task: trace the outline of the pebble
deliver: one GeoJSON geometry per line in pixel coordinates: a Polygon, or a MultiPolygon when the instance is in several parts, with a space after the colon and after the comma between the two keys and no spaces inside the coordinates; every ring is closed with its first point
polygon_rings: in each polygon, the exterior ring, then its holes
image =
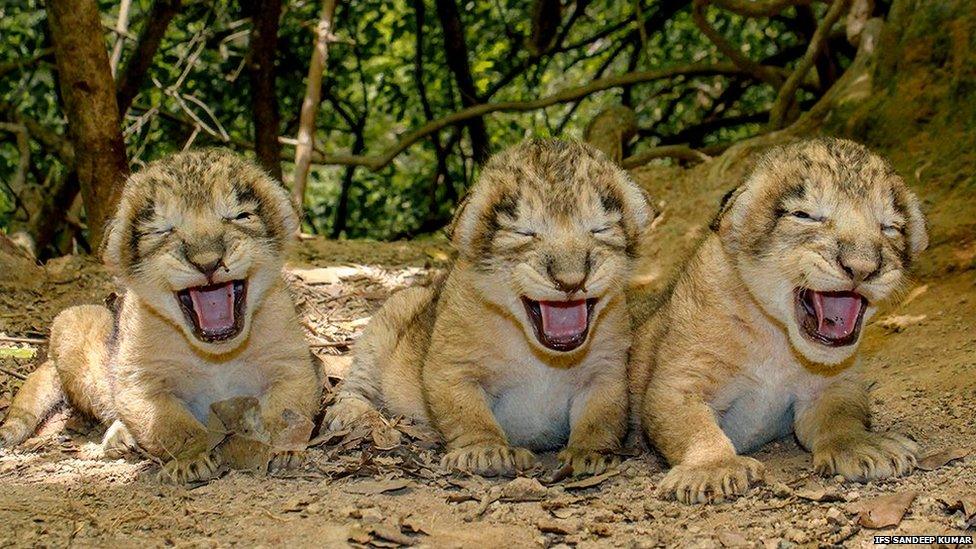
{"type": "Polygon", "coordinates": [[[843,495],[845,496],[844,497],[845,501],[850,502],[856,501],[861,498],[860,497],[860,493],[857,491],[850,491],[843,495]]]}
{"type": "Polygon", "coordinates": [[[836,525],[841,525],[847,523],[847,518],[845,514],[836,507],[832,507],[827,510],[826,516],[828,523],[836,525]]]}
{"type": "Polygon", "coordinates": [[[777,482],[772,485],[772,491],[774,495],[779,498],[785,498],[789,497],[793,495],[793,490],[783,482],[777,482]]]}

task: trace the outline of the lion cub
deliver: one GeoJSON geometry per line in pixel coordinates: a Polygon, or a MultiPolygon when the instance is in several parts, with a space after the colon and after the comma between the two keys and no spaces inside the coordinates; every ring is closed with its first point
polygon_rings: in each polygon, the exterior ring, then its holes
{"type": "MultiPolygon", "coordinates": [[[[284,190],[257,167],[230,152],[213,150],[177,154],[149,165],[127,181],[118,210],[107,232],[102,255],[127,289],[116,314],[102,306],[69,307],[54,319],[50,340],[50,359],[30,375],[12,404],[0,434],[2,446],[15,446],[28,437],[62,398],[79,411],[111,426],[106,434],[106,450],[134,444],[165,461],[162,477],[179,482],[206,480],[214,474],[222,459],[220,451],[210,452],[206,423],[211,403],[239,396],[257,396],[264,425],[273,435],[287,409],[311,421],[319,407],[320,385],[291,300],[280,275],[284,250],[297,228],[297,217],[284,190]]],[[[298,455],[283,453],[273,457],[272,468],[296,464],[298,455]]]]}
{"type": "Polygon", "coordinates": [[[817,472],[862,480],[905,474],[914,468],[917,445],[903,435],[871,432],[867,387],[858,379],[857,350],[863,323],[904,284],[908,267],[927,246],[927,233],[918,200],[886,162],[855,142],[817,138],[768,151],[745,183],[730,193],[708,236],[694,255],[664,303],[638,331],[629,372],[635,416],[650,439],[673,466],[659,486],[660,494],[686,503],[716,501],[742,493],[764,474],[760,461],[739,455],[794,431],[801,444],[811,451],[817,472]]]}
{"type": "Polygon", "coordinates": [[[437,428],[449,448],[443,466],[484,475],[509,474],[532,466],[532,451],[566,447],[558,457],[577,474],[601,472],[611,465],[627,424],[626,358],[631,339],[624,290],[638,239],[652,217],[644,195],[622,170],[589,145],[537,139],[520,144],[492,158],[455,216],[450,235],[458,256],[444,282],[436,287],[407,289],[389,298],[358,342],[351,374],[326,416],[326,424],[335,430],[378,406],[437,428]]]}

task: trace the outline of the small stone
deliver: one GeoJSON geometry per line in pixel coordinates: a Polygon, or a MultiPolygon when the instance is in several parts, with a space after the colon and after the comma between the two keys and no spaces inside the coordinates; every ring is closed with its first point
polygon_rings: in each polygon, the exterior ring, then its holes
{"type": "Polygon", "coordinates": [[[852,490],[844,494],[844,501],[850,502],[857,501],[860,497],[860,492],[852,490]]]}
{"type": "Polygon", "coordinates": [[[833,481],[838,483],[842,483],[846,481],[845,477],[841,475],[835,475],[832,479],[833,481]]]}
{"type": "Polygon", "coordinates": [[[777,482],[772,485],[772,490],[775,497],[782,498],[787,498],[793,495],[793,490],[783,482],[777,482]]]}
{"type": "Polygon", "coordinates": [[[537,527],[541,532],[562,535],[566,535],[573,534],[579,531],[581,525],[579,521],[574,519],[542,519],[537,522],[537,527]]]}
{"type": "Polygon", "coordinates": [[[383,513],[379,509],[375,508],[369,508],[361,510],[361,518],[363,522],[372,524],[379,523],[383,522],[385,517],[383,513]]]}
{"type": "Polygon", "coordinates": [[[845,524],[848,522],[845,514],[836,507],[832,507],[827,510],[826,516],[828,524],[841,525],[845,524]]]}
{"type": "Polygon", "coordinates": [[[786,531],[786,538],[793,542],[797,544],[801,544],[806,543],[809,539],[807,533],[797,528],[792,528],[786,531]]]}

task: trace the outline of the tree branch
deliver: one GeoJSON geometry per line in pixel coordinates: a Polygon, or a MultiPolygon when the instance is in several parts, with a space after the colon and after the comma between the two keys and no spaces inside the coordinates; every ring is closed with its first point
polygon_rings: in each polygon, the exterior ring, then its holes
{"type": "Polygon", "coordinates": [[[496,112],[523,112],[537,110],[558,104],[567,103],[598,92],[619,87],[681,76],[728,75],[741,75],[744,71],[732,63],[722,63],[712,64],[696,63],[643,71],[637,71],[596,80],[586,85],[567,88],[548,96],[533,100],[523,101],[509,101],[481,104],[464,109],[433,121],[403,136],[399,142],[380,155],[370,156],[347,154],[312,155],[315,163],[327,165],[359,165],[377,171],[388,165],[400,154],[414,144],[431,134],[449,126],[459,125],[472,118],[496,112]]]}
{"type": "Polygon", "coordinates": [[[693,19],[696,25],[717,48],[721,53],[746,72],[778,89],[783,82],[783,77],[780,71],[774,68],[765,66],[744,55],[720,33],[708,23],[704,11],[710,0],[694,0],[692,11],[693,19]]]}
{"type": "Polygon", "coordinates": [[[328,45],[333,39],[333,26],[337,0],[324,0],[316,32],[316,40],[309,66],[305,95],[302,103],[295,155],[294,178],[292,188],[292,198],[297,207],[303,208],[306,183],[314,147],[315,121],[320,102],[322,78],[328,56],[328,45]]]}
{"type": "Polygon", "coordinates": [[[632,169],[643,165],[655,159],[664,158],[672,158],[692,162],[703,162],[711,159],[711,157],[699,151],[697,151],[685,145],[666,145],[645,150],[626,158],[622,160],[621,165],[624,169],[632,169]]]}
{"type": "Polygon", "coordinates": [[[813,0],[711,0],[712,4],[725,10],[747,17],[773,17],[789,7],[812,4],[813,0]]]}
{"type": "Polygon", "coordinates": [[[152,64],[152,60],[160,45],[169,23],[178,12],[181,4],[181,0],[156,0],[149,11],[145,16],[144,26],[138,37],[135,49],[125,64],[124,68],[116,72],[116,95],[120,114],[124,116],[138,92],[152,64]]]}
{"type": "Polygon", "coordinates": [[[844,13],[848,5],[848,0],[834,0],[821,23],[817,28],[807,48],[806,52],[779,91],[770,113],[769,129],[774,130],[781,129],[784,125],[787,112],[793,102],[796,92],[823,49],[831,29],[844,13]]]}

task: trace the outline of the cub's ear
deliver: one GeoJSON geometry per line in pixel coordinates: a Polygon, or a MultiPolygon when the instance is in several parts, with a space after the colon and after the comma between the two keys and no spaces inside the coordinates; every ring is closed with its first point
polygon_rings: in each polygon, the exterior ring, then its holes
{"type": "Polygon", "coordinates": [[[719,210],[708,227],[715,232],[720,232],[722,221],[736,200],[739,194],[743,192],[744,187],[740,185],[728,191],[721,199],[719,210]]]}
{"type": "Polygon", "coordinates": [[[138,214],[133,204],[131,193],[125,192],[133,183],[133,179],[140,177],[137,173],[126,181],[122,196],[119,201],[114,214],[105,224],[99,251],[102,260],[112,273],[119,274],[123,271],[127,253],[129,236],[134,229],[133,225],[138,214]]]}
{"type": "Polygon", "coordinates": [[[902,206],[907,219],[906,224],[906,235],[909,247],[909,254],[913,263],[917,258],[928,247],[929,239],[926,220],[921,208],[921,203],[917,196],[906,186],[903,183],[898,191],[898,201],[902,206]]]}
{"type": "Polygon", "coordinates": [[[493,197],[488,185],[480,185],[476,184],[458,206],[452,221],[448,228],[448,234],[454,248],[462,255],[469,253],[479,238],[492,231],[486,224],[485,213],[488,208],[493,197]]]}
{"type": "Polygon", "coordinates": [[[286,241],[291,241],[295,239],[300,229],[301,217],[301,210],[299,205],[297,205],[283,185],[269,176],[264,175],[266,180],[264,186],[271,189],[272,201],[274,209],[274,215],[282,229],[282,238],[286,241]]]}
{"type": "Polygon", "coordinates": [[[450,222],[445,228],[444,231],[448,239],[453,242],[457,233],[460,218],[463,216],[469,202],[471,195],[470,191],[462,197],[457,206],[450,222]]]}
{"type": "Polygon", "coordinates": [[[625,217],[631,219],[631,225],[634,227],[636,234],[642,235],[649,229],[651,224],[658,214],[651,202],[650,196],[643,188],[638,185],[627,175],[622,175],[623,179],[620,186],[625,217]]]}

